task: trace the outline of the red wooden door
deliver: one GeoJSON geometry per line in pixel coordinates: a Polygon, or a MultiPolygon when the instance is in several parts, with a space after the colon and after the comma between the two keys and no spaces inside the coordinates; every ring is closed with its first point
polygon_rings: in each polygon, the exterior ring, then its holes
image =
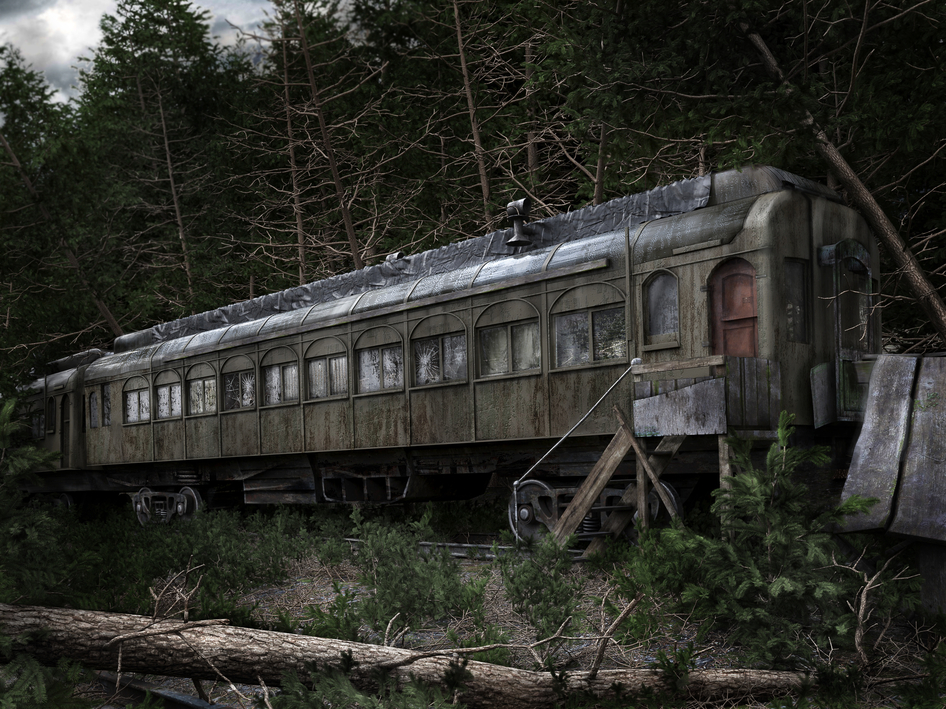
{"type": "Polygon", "coordinates": [[[758,357],[758,325],[755,270],[751,264],[742,259],[734,259],[725,263],[715,270],[710,278],[712,337],[713,354],[746,357],[758,357]]]}

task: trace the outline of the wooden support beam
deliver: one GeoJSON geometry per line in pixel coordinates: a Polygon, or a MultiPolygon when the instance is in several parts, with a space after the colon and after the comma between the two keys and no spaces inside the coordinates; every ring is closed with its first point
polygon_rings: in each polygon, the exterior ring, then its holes
{"type": "MultiPolygon", "coordinates": [[[[634,511],[620,510],[609,514],[600,530],[608,535],[594,538],[582,556],[586,558],[602,550],[608,537],[618,537],[634,519],[634,511]]],[[[659,478],[662,475],[684,442],[686,436],[664,436],[655,450],[650,456],[648,462],[659,478]]],[[[636,501],[638,510],[644,510],[639,519],[648,517],[646,475],[641,465],[638,471],[641,477],[635,487],[628,486],[618,503],[619,506],[629,506],[636,501]],[[643,497],[639,494],[643,490],[643,497]]]]}
{"type": "Polygon", "coordinates": [[[626,418],[623,413],[616,404],[613,409],[621,424],[623,430],[625,430],[632,446],[637,454],[638,463],[642,466],[659,496],[672,518],[677,517],[677,512],[674,505],[667,492],[659,482],[658,476],[654,471],[649,462],[646,452],[633,434],[632,430],[626,422],[626,418]]]}
{"type": "Polygon", "coordinates": [[[592,470],[580,486],[574,497],[558,521],[553,532],[553,537],[560,543],[576,531],[582,520],[587,514],[607,485],[614,472],[632,447],[631,440],[633,436],[626,427],[621,426],[592,470]]]}

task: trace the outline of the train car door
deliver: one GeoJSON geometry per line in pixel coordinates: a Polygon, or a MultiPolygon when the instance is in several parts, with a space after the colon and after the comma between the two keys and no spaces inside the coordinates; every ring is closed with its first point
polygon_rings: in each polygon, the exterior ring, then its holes
{"type": "Polygon", "coordinates": [[[758,357],[758,323],[755,270],[751,264],[743,259],[736,258],[721,264],[710,276],[709,288],[711,301],[711,331],[713,354],[743,357],[758,357]]]}

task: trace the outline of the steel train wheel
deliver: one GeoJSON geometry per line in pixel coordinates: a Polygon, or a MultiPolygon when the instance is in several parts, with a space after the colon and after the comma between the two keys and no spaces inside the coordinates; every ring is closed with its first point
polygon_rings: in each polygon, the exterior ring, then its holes
{"type": "Polygon", "coordinates": [[[518,493],[514,492],[510,499],[508,507],[508,519],[510,527],[517,540],[535,539],[549,531],[548,524],[553,521],[555,498],[553,488],[544,482],[537,480],[530,480],[521,484],[518,488],[518,493]]]}
{"type": "Polygon", "coordinates": [[[133,508],[139,523],[143,526],[147,525],[151,518],[150,501],[150,496],[151,490],[146,487],[142,487],[132,499],[133,508]]]}
{"type": "Polygon", "coordinates": [[[190,487],[184,487],[178,492],[186,499],[183,501],[178,501],[176,511],[177,516],[183,520],[190,520],[198,510],[203,509],[203,501],[198,491],[190,487]]]}

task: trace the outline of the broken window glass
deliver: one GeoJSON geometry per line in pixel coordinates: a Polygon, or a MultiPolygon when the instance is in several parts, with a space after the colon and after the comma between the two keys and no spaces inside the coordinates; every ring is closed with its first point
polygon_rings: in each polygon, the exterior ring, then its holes
{"type": "Polygon", "coordinates": [[[89,394],[89,426],[91,430],[99,427],[99,420],[98,397],[98,393],[94,391],[89,394]]]}
{"type": "Polygon", "coordinates": [[[443,354],[443,377],[445,381],[458,380],[465,380],[467,376],[467,351],[465,334],[446,336],[442,338],[443,354]]]}
{"type": "Polygon", "coordinates": [[[537,321],[512,326],[511,331],[512,337],[513,371],[521,371],[540,368],[540,353],[539,330],[537,321]]]}
{"type": "Polygon", "coordinates": [[[224,405],[224,410],[234,410],[242,408],[250,408],[255,406],[255,373],[250,371],[230,373],[224,375],[225,396],[224,405]]]}
{"type": "Polygon", "coordinates": [[[594,361],[624,358],[626,354],[625,310],[621,307],[592,312],[593,350],[594,361]]]}
{"type": "Polygon", "coordinates": [[[441,365],[440,338],[432,338],[414,342],[413,347],[414,352],[415,382],[418,386],[441,381],[441,365]]]}
{"type": "Polygon", "coordinates": [[[106,427],[110,425],[111,400],[110,397],[110,384],[102,384],[102,425],[106,427]]]}
{"type": "Polygon", "coordinates": [[[506,373],[509,367],[508,360],[508,335],[506,326],[486,328],[479,332],[480,356],[480,370],[482,376],[492,376],[506,373]]]}
{"type": "Polygon", "coordinates": [[[556,353],[556,366],[564,367],[587,363],[590,357],[588,312],[576,312],[555,316],[554,322],[556,353]]]}

